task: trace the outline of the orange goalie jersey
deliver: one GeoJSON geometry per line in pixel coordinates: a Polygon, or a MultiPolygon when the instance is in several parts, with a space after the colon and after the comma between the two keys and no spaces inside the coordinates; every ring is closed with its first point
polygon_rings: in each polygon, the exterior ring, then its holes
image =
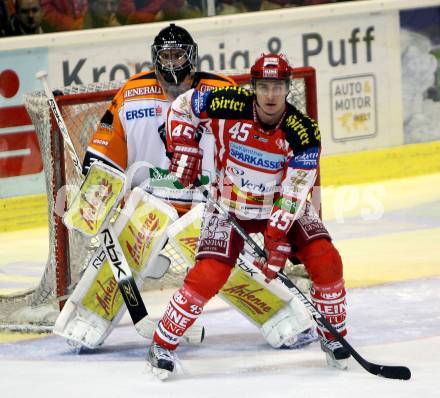
{"type": "MultiPolygon", "coordinates": [[[[95,160],[99,160],[122,171],[126,171],[130,167],[138,168],[147,167],[153,167],[168,170],[169,162],[166,152],[165,119],[170,103],[156,76],[155,72],[141,72],[131,77],[115,96],[100,122],[97,129],[90,142],[86,152],[83,164],[83,174],[87,174],[89,167],[95,160]]],[[[195,72],[192,87],[203,92],[212,90],[214,88],[235,85],[234,81],[230,78],[212,73],[195,72]]],[[[146,175],[139,171],[135,175],[131,185],[139,185],[146,175]]],[[[204,165],[205,169],[211,169],[211,165],[204,165]]],[[[204,142],[200,142],[201,148],[204,142]]]]}

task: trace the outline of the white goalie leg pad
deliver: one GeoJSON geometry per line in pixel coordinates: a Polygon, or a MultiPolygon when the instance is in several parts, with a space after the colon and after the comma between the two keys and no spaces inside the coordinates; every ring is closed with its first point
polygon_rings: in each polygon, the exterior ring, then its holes
{"type": "MultiPolygon", "coordinates": [[[[287,347],[289,348],[294,346],[302,332],[306,331],[314,327],[314,322],[309,312],[301,302],[296,297],[292,297],[289,303],[281,309],[260,327],[260,331],[267,342],[274,348],[287,347]]],[[[313,333],[313,330],[309,332],[313,333]]]]}
{"type": "MultiPolygon", "coordinates": [[[[264,283],[264,277],[261,272],[257,270],[253,262],[254,258],[245,250],[239,257],[236,267],[240,269],[253,279],[260,284],[260,288],[275,295],[287,303],[267,319],[264,323],[260,323],[249,312],[244,314],[258,325],[263,336],[270,345],[275,348],[298,348],[317,340],[317,337],[314,330],[314,322],[312,317],[304,305],[287,288],[282,282],[276,279],[269,284],[264,283]]],[[[309,290],[310,286],[310,280],[304,277],[304,271],[302,267],[298,267],[297,275],[292,278],[294,282],[306,295],[309,290]]],[[[243,306],[236,307],[239,311],[243,312],[243,306]]],[[[233,280],[234,276],[233,273],[228,282],[233,280]]]]}
{"type": "MultiPolygon", "coordinates": [[[[102,250],[98,248],[91,260],[84,274],[66,303],[57,320],[53,332],[80,345],[93,349],[101,345],[117,324],[125,312],[126,308],[110,267],[102,250]]],[[[124,217],[119,217],[113,227],[122,247],[128,248],[125,255],[134,273],[136,283],[140,289],[146,277],[160,277],[162,271],[167,269],[159,254],[167,238],[165,231],[170,222],[178,218],[175,210],[158,199],[140,190],[135,188],[126,203],[124,217]]],[[[152,338],[157,324],[151,320],[147,319],[141,324],[137,324],[136,329],[143,337],[152,338]]]]}
{"type": "MultiPolygon", "coordinates": [[[[102,344],[106,337],[108,336],[123,314],[123,305],[111,321],[100,315],[99,311],[94,312],[83,306],[82,301],[91,288],[102,265],[97,257],[98,257],[96,252],[89,265],[71,296],[69,297],[56,321],[53,332],[65,338],[70,341],[91,349],[95,348],[102,344]]],[[[112,287],[116,291],[116,282],[106,286],[106,297],[102,288],[101,292],[96,291],[97,297],[99,296],[102,304],[102,310],[106,312],[110,312],[109,299],[113,295],[112,287]]],[[[101,257],[105,257],[103,251],[101,257]]]]}
{"type": "MultiPolygon", "coordinates": [[[[108,263],[99,265],[97,268],[90,264],[72,294],[67,301],[56,321],[53,332],[76,344],[90,349],[94,349],[100,346],[117,325],[127,309],[122,302],[112,301],[117,291],[116,281],[110,282],[105,285],[99,283],[99,288],[95,288],[96,281],[102,279],[97,276],[102,266],[109,268],[108,263]],[[94,293],[96,298],[96,303],[100,303],[95,308],[88,306],[84,301],[91,302],[86,297],[90,297],[94,293]]],[[[135,325],[136,329],[141,336],[151,339],[157,324],[151,320],[146,319],[140,324],[135,325]]],[[[143,279],[138,277],[136,282],[140,288],[143,283],[143,279]]],[[[94,257],[92,257],[91,264],[96,258],[96,252],[94,257]]]]}

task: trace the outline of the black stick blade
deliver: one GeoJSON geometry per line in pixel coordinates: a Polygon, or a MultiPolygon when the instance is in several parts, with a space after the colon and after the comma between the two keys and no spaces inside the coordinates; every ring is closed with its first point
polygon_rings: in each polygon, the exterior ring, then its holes
{"type": "Polygon", "coordinates": [[[409,368],[402,366],[390,366],[370,364],[372,365],[367,370],[371,373],[385,378],[392,379],[409,380],[411,377],[411,372],[409,368]]]}

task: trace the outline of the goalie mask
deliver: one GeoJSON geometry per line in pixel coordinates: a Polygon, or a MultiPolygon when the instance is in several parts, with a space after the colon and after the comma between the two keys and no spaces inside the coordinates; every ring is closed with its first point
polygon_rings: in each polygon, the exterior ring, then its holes
{"type": "Polygon", "coordinates": [[[197,55],[197,45],[194,41],[189,33],[184,29],[171,23],[167,28],[162,29],[155,38],[152,47],[152,60],[156,70],[167,83],[177,86],[181,84],[188,75],[196,69],[197,55]]]}
{"type": "Polygon", "coordinates": [[[279,80],[283,80],[289,83],[290,79],[291,72],[291,68],[287,60],[283,54],[278,55],[276,54],[262,54],[255,62],[251,69],[252,86],[255,88],[256,84],[256,80],[262,79],[279,80]]]}

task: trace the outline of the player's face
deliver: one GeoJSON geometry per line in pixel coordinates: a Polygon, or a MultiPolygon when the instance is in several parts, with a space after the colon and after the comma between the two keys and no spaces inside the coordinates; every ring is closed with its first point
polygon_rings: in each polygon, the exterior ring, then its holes
{"type": "Polygon", "coordinates": [[[166,69],[177,69],[185,64],[187,58],[185,49],[177,49],[162,49],[158,54],[159,61],[162,66],[166,69]]]}
{"type": "Polygon", "coordinates": [[[285,107],[285,99],[287,95],[287,90],[286,83],[281,80],[271,80],[263,79],[256,81],[255,91],[257,100],[257,113],[262,122],[270,124],[277,123],[284,111],[285,107]]]}

